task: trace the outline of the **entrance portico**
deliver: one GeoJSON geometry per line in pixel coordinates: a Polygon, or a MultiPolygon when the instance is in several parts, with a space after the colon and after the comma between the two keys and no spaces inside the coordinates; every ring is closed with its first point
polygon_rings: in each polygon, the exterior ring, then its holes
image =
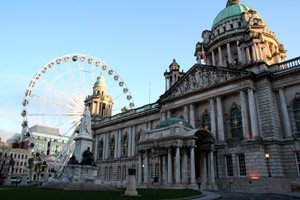
{"type": "Polygon", "coordinates": [[[162,121],[163,126],[158,126],[156,129],[143,132],[138,143],[139,159],[139,175],[138,184],[143,185],[147,187],[150,183],[156,182],[160,186],[168,187],[189,188],[197,189],[200,187],[197,184],[201,183],[201,189],[217,190],[217,187],[215,183],[213,150],[214,152],[214,138],[209,131],[202,129],[192,129],[183,119],[175,118],[171,118],[166,120],[168,123],[162,121]],[[159,166],[158,175],[157,177],[150,177],[154,170],[149,168],[154,165],[159,166]]]}

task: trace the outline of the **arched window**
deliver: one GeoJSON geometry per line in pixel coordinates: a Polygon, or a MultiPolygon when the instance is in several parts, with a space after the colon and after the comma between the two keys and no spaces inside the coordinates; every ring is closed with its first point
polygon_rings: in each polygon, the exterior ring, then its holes
{"type": "Polygon", "coordinates": [[[128,154],[128,138],[127,134],[125,134],[122,139],[122,156],[127,156],[128,154]]]}
{"type": "Polygon", "coordinates": [[[235,105],[233,105],[230,115],[230,122],[231,134],[232,138],[238,138],[242,140],[243,138],[242,118],[241,112],[239,108],[235,105]]]}
{"type": "Polygon", "coordinates": [[[141,128],[137,134],[136,133],[136,137],[135,140],[136,138],[136,143],[140,141],[141,134],[143,130],[141,128]]]}
{"type": "Polygon", "coordinates": [[[98,147],[99,151],[98,149],[99,154],[98,157],[100,159],[102,159],[103,155],[103,141],[102,138],[99,142],[98,147]]]}
{"type": "Polygon", "coordinates": [[[295,119],[296,129],[299,133],[300,129],[300,99],[298,99],[294,102],[293,107],[293,111],[295,119]]]}
{"type": "Polygon", "coordinates": [[[115,150],[115,139],[116,138],[112,137],[110,143],[110,157],[113,158],[114,158],[115,150]]]}
{"type": "Polygon", "coordinates": [[[207,130],[211,130],[211,121],[209,113],[206,111],[205,111],[204,115],[202,117],[202,127],[207,130]]]}

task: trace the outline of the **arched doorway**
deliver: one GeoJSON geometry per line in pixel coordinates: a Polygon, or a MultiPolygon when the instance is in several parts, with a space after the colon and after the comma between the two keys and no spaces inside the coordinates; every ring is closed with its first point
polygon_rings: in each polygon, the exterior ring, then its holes
{"type": "Polygon", "coordinates": [[[195,175],[197,184],[200,185],[201,183],[201,189],[206,189],[210,188],[214,189],[216,188],[214,178],[213,156],[214,147],[215,139],[209,130],[203,129],[199,129],[194,133],[196,147],[195,150],[195,175]]]}

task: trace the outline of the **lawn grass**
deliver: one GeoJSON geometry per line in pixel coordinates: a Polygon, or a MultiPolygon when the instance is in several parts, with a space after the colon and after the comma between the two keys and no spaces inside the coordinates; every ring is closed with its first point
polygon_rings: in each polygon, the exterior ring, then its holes
{"type": "Polygon", "coordinates": [[[197,191],[185,189],[184,190],[158,189],[138,189],[138,193],[142,195],[141,197],[125,197],[121,195],[124,194],[124,190],[115,192],[93,191],[69,191],[57,190],[39,189],[32,186],[16,186],[12,187],[4,187],[0,188],[0,194],[1,200],[18,200],[22,199],[35,200],[113,200],[117,199],[130,200],[145,200],[168,199],[172,199],[200,195],[201,193],[197,191]]]}

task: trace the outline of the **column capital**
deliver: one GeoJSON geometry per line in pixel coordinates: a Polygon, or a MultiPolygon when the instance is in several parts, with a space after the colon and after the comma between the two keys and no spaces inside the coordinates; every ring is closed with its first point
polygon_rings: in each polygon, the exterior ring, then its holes
{"type": "Polygon", "coordinates": [[[224,99],[224,95],[219,95],[214,98],[217,100],[223,100],[224,99]]]}
{"type": "Polygon", "coordinates": [[[285,87],[283,86],[279,86],[281,87],[274,88],[275,93],[276,92],[279,92],[280,90],[284,91],[285,89],[285,87]]]}

